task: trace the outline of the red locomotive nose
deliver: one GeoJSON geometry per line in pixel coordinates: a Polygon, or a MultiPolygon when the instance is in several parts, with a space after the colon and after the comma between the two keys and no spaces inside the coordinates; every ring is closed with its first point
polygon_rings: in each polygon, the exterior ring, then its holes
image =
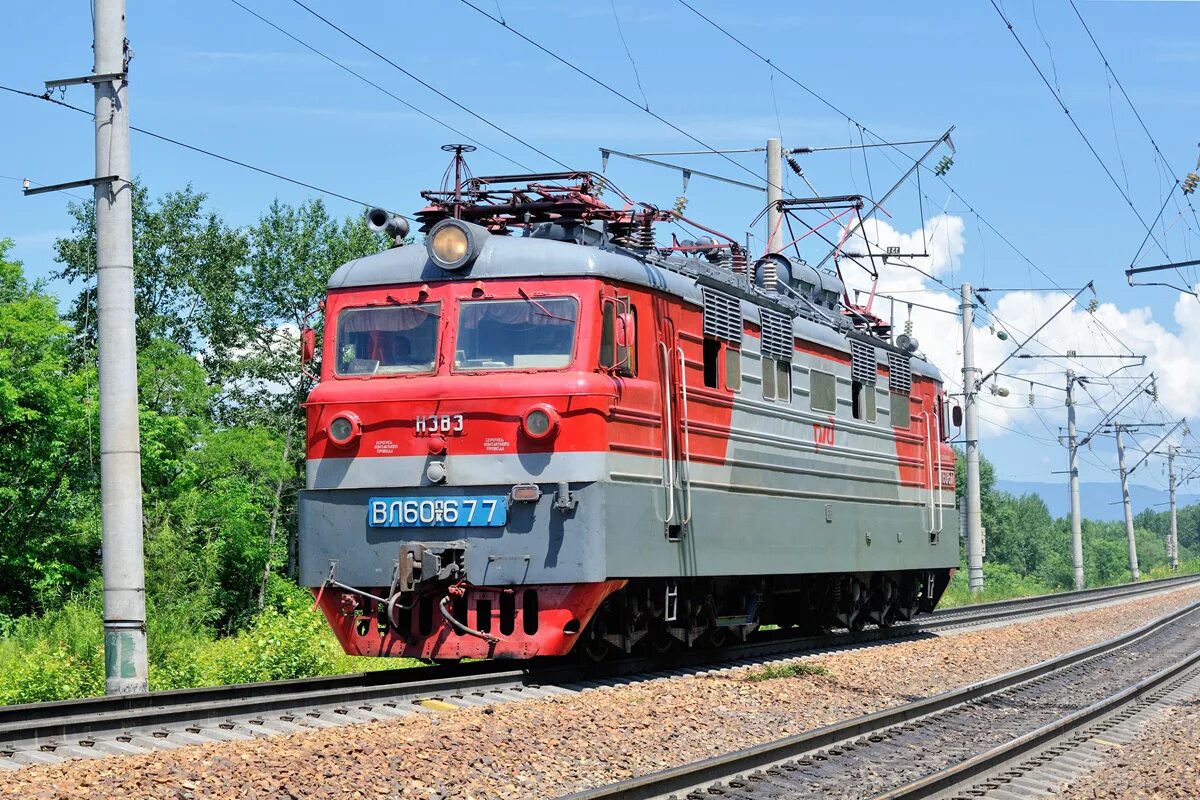
{"type": "Polygon", "coordinates": [[[427,446],[430,454],[434,455],[443,454],[446,450],[446,441],[444,437],[439,434],[435,434],[428,439],[427,446]]]}

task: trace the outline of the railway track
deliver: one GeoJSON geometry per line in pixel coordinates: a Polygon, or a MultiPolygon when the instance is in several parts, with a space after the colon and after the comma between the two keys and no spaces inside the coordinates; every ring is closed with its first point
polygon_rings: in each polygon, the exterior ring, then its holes
{"type": "Polygon", "coordinates": [[[835,797],[914,800],[918,798],[1022,798],[1049,795],[1087,759],[1070,755],[1184,686],[1194,693],[1200,685],[1200,603],[1194,603],[1143,627],[1110,640],[1017,671],[919,701],[689,765],[570,795],[568,800],[647,800],[654,798],[758,800],[835,797]]]}
{"type": "Polygon", "coordinates": [[[90,757],[136,752],[225,739],[243,739],[304,729],[398,717],[469,705],[487,704],[580,690],[604,682],[630,682],[789,657],[799,654],[869,646],[874,643],[985,625],[1021,617],[1044,615],[1166,590],[1200,581],[1200,575],[937,611],[912,624],[818,637],[793,637],[786,631],[773,631],[751,642],[715,651],[690,651],[654,657],[630,657],[599,665],[536,663],[515,668],[504,662],[478,662],[276,682],[151,693],[143,695],[92,698],[0,708],[0,767],[12,768],[82,756],[90,757]]]}

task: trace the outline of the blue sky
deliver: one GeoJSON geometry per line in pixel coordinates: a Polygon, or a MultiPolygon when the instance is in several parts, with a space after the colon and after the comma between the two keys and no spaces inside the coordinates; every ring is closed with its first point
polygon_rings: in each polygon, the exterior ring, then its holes
{"type": "MultiPolygon", "coordinates": [[[[1146,232],[1039,79],[989,1],[750,4],[697,0],[696,7],[876,133],[893,140],[933,138],[953,124],[956,153],[948,180],[965,199],[1064,288],[1094,280],[1106,324],[1145,353],[1162,378],[1161,406],[1134,405],[1151,418],[1200,412],[1200,386],[1181,376],[1190,372],[1190,325],[1200,332],[1200,305],[1168,289],[1127,287],[1123,274],[1146,232]]],[[[317,57],[226,0],[196,3],[128,1],[129,36],[136,55],[130,71],[133,124],[362,200],[409,213],[419,207],[418,190],[437,186],[446,162],[438,146],[461,138],[317,57]]],[[[788,146],[826,146],[858,141],[858,131],[839,115],[738,47],[674,0],[653,3],[599,0],[570,4],[475,0],[484,9],[641,102],[709,145],[725,148],[758,147],[775,134],[788,146]]],[[[1157,165],[1149,143],[1066,0],[1007,1],[1000,5],[1144,219],[1154,219],[1169,183],[1196,166],[1200,2],[1075,1],[1172,168],[1167,177],[1157,165]]],[[[311,1],[313,8],[472,110],[565,163],[598,170],[600,146],[635,152],[699,148],[696,144],[569,70],[459,1],[384,6],[311,1]]],[[[63,195],[22,198],[18,178],[51,183],[88,177],[94,172],[90,119],[32,100],[0,92],[0,237],[11,237],[31,276],[47,276],[54,270],[52,242],[70,229],[63,195]]],[[[945,257],[929,266],[942,280],[1005,288],[1047,287],[1048,283],[934,180],[925,179],[923,209],[913,186],[897,194],[879,239],[915,233],[946,237],[945,257]]],[[[37,91],[45,80],[89,73],[91,29],[87,0],[49,1],[6,12],[6,45],[0,52],[0,84],[37,91]]],[[[249,225],[274,198],[298,204],[315,193],[134,134],[133,168],[155,195],[192,183],[231,224],[249,225]]],[[[522,164],[541,171],[556,165],[428,91],[287,0],[242,0],[248,6],[419,108],[522,164]]],[[[1060,395],[1039,387],[1031,410],[1025,385],[1014,379],[1008,400],[993,398],[983,448],[1005,478],[1056,481],[1065,458],[1051,438],[1065,418],[1060,395]]],[[[821,193],[882,193],[905,165],[881,152],[840,151],[803,158],[806,173],[821,193]]],[[[765,200],[754,192],[692,178],[687,214],[741,237],[765,200]]],[[[682,188],[675,173],[613,159],[607,173],[627,194],[669,207],[682,188]]],[[[950,316],[916,313],[916,334],[950,374],[958,333],[950,316]]],[[[1063,299],[1020,294],[992,296],[1013,328],[1029,329],[1063,299]]],[[[1163,242],[1175,260],[1197,257],[1200,222],[1168,205],[1163,242]]],[[[673,159],[749,182],[763,170],[762,154],[732,156],[739,166],[712,155],[673,159]]],[[[1107,480],[1112,444],[1101,442],[1084,466],[1085,480],[1107,480]]],[[[514,164],[482,148],[470,161],[475,174],[520,171],[514,164]]],[[[1058,384],[1062,361],[1022,365],[1021,375],[1058,384]]],[[[1045,347],[1070,346],[1072,329],[1092,324],[1075,314],[1045,347]]],[[[898,276],[889,288],[931,289],[917,276],[898,276]]],[[[91,89],[75,86],[65,99],[88,108],[91,89]]],[[[358,213],[358,204],[326,197],[335,214],[358,213]]],[[[1154,486],[1163,482],[1157,465],[1136,476],[1154,486]]],[[[981,361],[1005,350],[991,339],[981,361]]],[[[790,175],[787,188],[799,195],[806,188],[790,175]]],[[[1150,249],[1138,263],[1166,261],[1150,249]]]]}

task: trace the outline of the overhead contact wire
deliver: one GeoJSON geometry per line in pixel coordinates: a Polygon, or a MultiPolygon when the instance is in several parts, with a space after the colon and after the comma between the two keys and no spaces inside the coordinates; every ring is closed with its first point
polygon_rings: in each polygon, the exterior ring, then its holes
{"type": "MultiPolygon", "coordinates": [[[[663,124],[714,154],[718,155],[741,170],[760,178],[755,172],[659,114],[637,103],[637,101],[584,70],[490,13],[469,0],[460,0],[461,3],[509,31],[516,36],[591,82],[629,104],[654,118],[663,124]]],[[[292,0],[299,4],[301,0],[292,0]]]]}
{"type": "MultiPolygon", "coordinates": [[[[398,71],[425,87],[456,107],[490,127],[566,170],[574,169],[558,159],[471,109],[386,56],[314,10],[300,0],[292,0],[293,3],[356,44],[390,65],[398,71]]],[[[507,28],[507,24],[481,10],[487,16],[507,28]]]]}
{"type": "MultiPolygon", "coordinates": [[[[139,127],[130,125],[130,129],[147,136],[228,163],[333,197],[370,208],[373,204],[360,200],[257,166],[139,127]]],[[[0,85],[0,90],[31,98],[45,101],[94,118],[93,112],[84,109],[46,95],[38,94],[0,85]]]]}
{"type": "Polygon", "coordinates": [[[1136,207],[1128,193],[1121,186],[1088,137],[1069,110],[1061,96],[1050,83],[1042,69],[1027,48],[1012,24],[996,2],[996,0],[990,0],[993,7],[1004,23],[1022,51],[1033,67],[1042,81],[1057,103],[1067,116],[1073,126],[1114,186],[1127,203],[1133,213],[1166,258],[1170,256],[1136,207]]]}
{"type": "MultiPolygon", "coordinates": [[[[749,54],[780,74],[813,98],[852,124],[857,125],[876,140],[880,148],[890,148],[911,161],[916,160],[896,143],[889,142],[840,108],[828,99],[743,41],[717,22],[697,9],[687,0],[678,0],[680,4],[749,54]]],[[[1061,285],[1045,270],[1031,259],[956,190],[944,176],[938,175],[928,166],[922,165],[923,169],[929,170],[947,187],[948,191],[964,205],[970,213],[1003,241],[1011,250],[1052,284],[1061,290],[1061,285]]],[[[1118,336],[1097,320],[1097,324],[1109,334],[1122,347],[1132,355],[1132,350],[1118,336]]]]}
{"type": "Polygon", "coordinates": [[[243,4],[240,0],[229,0],[235,5],[273,29],[349,74],[393,99],[418,114],[441,126],[460,137],[527,171],[532,171],[531,168],[481,142],[455,127],[409,102],[307,42],[243,4]]]}

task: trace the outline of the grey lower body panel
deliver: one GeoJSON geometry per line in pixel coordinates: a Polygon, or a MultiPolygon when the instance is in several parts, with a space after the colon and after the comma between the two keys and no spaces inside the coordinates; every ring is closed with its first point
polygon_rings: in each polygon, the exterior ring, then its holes
{"type": "Polygon", "coordinates": [[[401,544],[465,541],[467,580],[478,585],[499,586],[596,582],[612,578],[711,576],[883,571],[955,567],[959,564],[958,512],[952,507],[941,510],[938,535],[930,534],[930,508],[919,504],[843,497],[828,499],[694,487],[691,493],[691,520],[677,541],[669,541],[663,517],[662,485],[602,481],[570,485],[579,505],[565,513],[555,508],[555,484],[542,484],[543,496],[535,503],[511,503],[506,527],[372,528],[367,525],[368,498],[391,493],[436,498],[475,494],[507,494],[512,486],[426,486],[401,489],[308,489],[299,496],[301,585],[321,586],[332,573],[336,581],[358,587],[389,586],[401,544]]]}
{"type": "Polygon", "coordinates": [[[942,510],[940,531],[936,536],[929,533],[929,510],[925,506],[849,500],[826,500],[696,488],[692,492],[692,518],[677,541],[668,540],[664,524],[654,522],[653,504],[662,490],[624,484],[607,484],[607,519],[605,547],[609,577],[760,575],[902,570],[955,567],[959,564],[958,513],[953,507],[942,510]]]}

